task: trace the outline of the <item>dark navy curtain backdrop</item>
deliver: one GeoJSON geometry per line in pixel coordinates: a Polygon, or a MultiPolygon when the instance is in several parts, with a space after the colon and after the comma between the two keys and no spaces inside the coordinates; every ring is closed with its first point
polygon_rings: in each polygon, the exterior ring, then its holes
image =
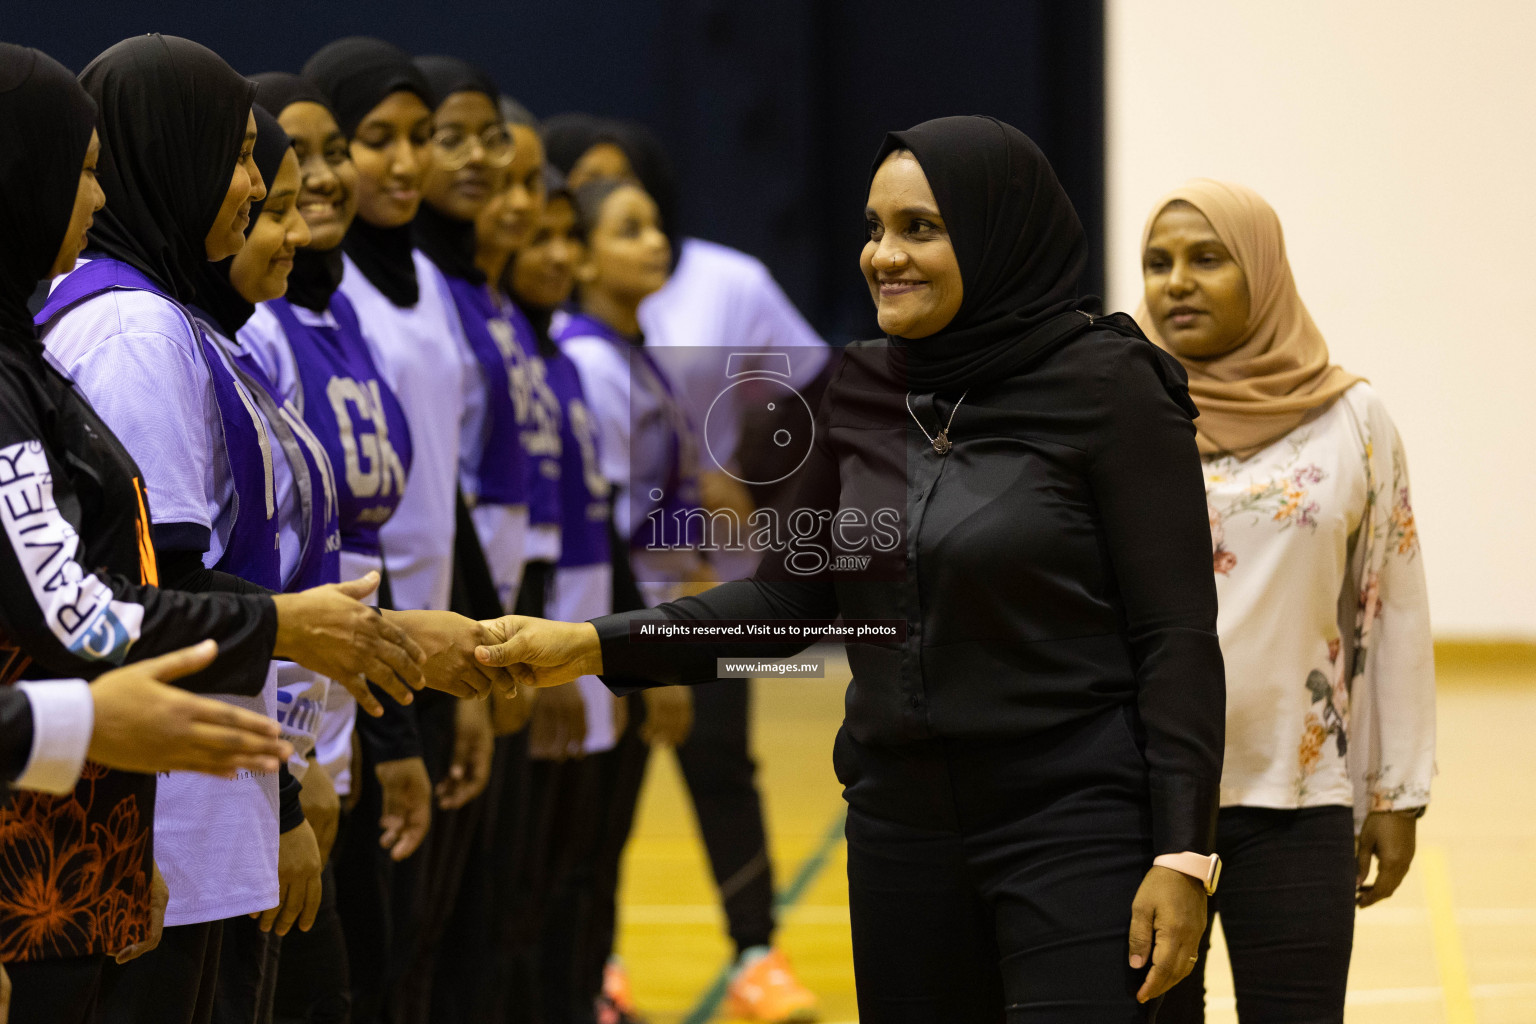
{"type": "Polygon", "coordinates": [[[737,246],[763,259],[815,325],[837,341],[874,333],[871,305],[857,269],[867,166],[884,132],[948,113],[990,113],[1030,133],[1052,160],[1095,242],[1091,285],[1101,291],[1103,220],[1103,16],[1101,0],[601,0],[270,0],[262,4],[216,0],[123,0],[119,3],[6,1],[0,39],[40,47],[77,71],[112,42],[150,30],[190,37],[212,47],[243,73],[294,69],[320,45],[343,34],[378,34],[416,53],[452,53],[487,66],[504,88],[541,117],[575,109],[640,119],[652,125],[671,148],[681,176],[683,232],[737,246]]]}

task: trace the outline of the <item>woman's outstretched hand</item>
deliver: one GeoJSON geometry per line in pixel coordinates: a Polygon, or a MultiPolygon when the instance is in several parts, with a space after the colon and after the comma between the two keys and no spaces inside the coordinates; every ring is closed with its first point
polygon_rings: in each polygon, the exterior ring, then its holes
{"type": "Polygon", "coordinates": [[[1133,902],[1129,942],[1130,967],[1138,970],[1151,961],[1151,968],[1137,994],[1138,1001],[1144,1003],[1165,993],[1191,972],[1207,922],[1207,898],[1202,882],[1190,876],[1161,866],[1154,866],[1147,873],[1133,902]]]}
{"type": "MultiPolygon", "coordinates": [[[[537,687],[552,687],[571,681],[583,675],[600,674],[603,670],[601,650],[596,628],[589,623],[567,623],[525,616],[510,615],[480,622],[493,641],[476,649],[476,657],[483,665],[506,668],[517,683],[537,687]]],[[[516,695],[513,691],[502,694],[509,697],[516,695]]]]}
{"type": "Polygon", "coordinates": [[[274,655],[295,662],[341,683],[356,699],[362,710],[376,717],[384,711],[365,683],[371,682],[404,705],[412,701],[412,691],[421,689],[425,682],[422,665],[427,658],[416,642],[362,601],[378,587],[379,573],[371,572],[356,580],[312,588],[298,593],[273,595],[279,618],[274,655]]]}

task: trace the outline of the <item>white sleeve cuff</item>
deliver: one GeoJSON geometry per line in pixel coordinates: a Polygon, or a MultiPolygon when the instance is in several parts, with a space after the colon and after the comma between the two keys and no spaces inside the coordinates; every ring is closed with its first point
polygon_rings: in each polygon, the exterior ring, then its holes
{"type": "Polygon", "coordinates": [[[94,724],[94,706],[88,682],[75,680],[21,682],[17,685],[29,699],[33,718],[33,744],[25,769],[13,784],[16,788],[36,790],[57,795],[66,794],[73,790],[86,759],[94,724]]]}

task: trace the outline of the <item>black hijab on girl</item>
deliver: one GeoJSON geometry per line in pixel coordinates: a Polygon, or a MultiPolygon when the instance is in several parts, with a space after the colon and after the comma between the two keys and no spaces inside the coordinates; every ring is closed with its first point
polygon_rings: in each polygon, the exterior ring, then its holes
{"type": "Polygon", "coordinates": [[[563,174],[568,175],[575,164],[591,147],[602,141],[614,142],[610,124],[603,119],[581,112],[569,112],[546,118],[541,125],[541,134],[546,150],[546,159],[563,174]]]}
{"type": "Polygon", "coordinates": [[[893,367],[904,373],[913,391],[958,392],[985,381],[999,381],[1047,354],[1090,322],[1077,311],[1097,308],[1097,299],[1082,292],[1081,279],[1087,265],[1088,243],[1079,218],[1043,153],[1024,133],[992,117],[953,116],[928,121],[905,131],[889,133],[873,161],[871,179],[889,153],[903,148],[913,153],[928,179],[954,247],[964,288],[963,301],[951,324],[923,340],[892,339],[893,367]]]}
{"type": "MultiPolygon", "coordinates": [[[[475,262],[476,243],[474,222],[455,219],[444,214],[427,201],[423,202],[413,225],[416,245],[447,275],[482,284],[487,280],[475,262]]],[[[415,64],[425,77],[432,92],[434,109],[456,92],[479,92],[486,96],[494,109],[499,110],[500,92],[494,81],[483,71],[467,61],[447,56],[429,56],[415,59],[415,64]]]]}
{"type": "MultiPolygon", "coordinates": [[[[204,263],[199,269],[196,292],[191,304],[210,317],[226,336],[231,340],[255,312],[254,305],[242,297],[231,282],[230,269],[235,257],[230,257],[215,263],[204,263]]],[[[259,104],[252,108],[257,124],[257,136],[253,152],[253,159],[270,191],[272,185],[292,142],[273,116],[259,104]]],[[[250,220],[245,233],[248,238],[256,224],[264,201],[252,203],[250,220]]]]}
{"type": "MultiPolygon", "coordinates": [[[[395,92],[405,91],[417,94],[430,109],[435,105],[430,87],[407,53],[389,42],[369,37],[349,37],[332,42],[315,53],[304,66],[301,73],[323,91],[343,133],[350,139],[367,114],[395,92]]],[[[397,307],[413,307],[420,297],[412,254],[413,242],[410,224],[395,228],[379,228],[358,216],[349,231],[342,247],[369,281],[397,307]]]]}
{"type": "Polygon", "coordinates": [[[633,121],[617,120],[609,123],[607,138],[598,141],[611,141],[623,151],[637,180],[657,205],[663,231],[672,243],[674,264],[680,254],[678,216],[678,190],[676,176],[671,160],[661,139],[646,125],[633,121]]]}
{"type": "Polygon", "coordinates": [[[38,283],[49,274],[69,228],[82,167],[96,120],[96,105],[67,69],[40,51],[0,42],[0,168],[0,292],[0,345],[23,344],[35,350],[39,348],[27,302],[38,283]]]}
{"type": "MultiPolygon", "coordinates": [[[[344,270],[341,245],[327,251],[306,247],[296,251],[285,298],[291,303],[316,312],[322,312],[329,308],[331,299],[340,285],[344,270]]],[[[306,102],[319,104],[336,116],[327,96],[317,85],[299,75],[286,72],[268,72],[251,76],[258,86],[257,103],[279,117],[290,104],[306,102]]]]}
{"type": "Polygon", "coordinates": [[[103,52],[81,73],[80,82],[99,106],[102,156],[98,178],[108,201],[89,234],[90,251],[130,264],[177,299],[188,301],[195,295],[199,269],[207,263],[205,239],[220,210],[244,142],[255,87],[209,49],[187,39],[153,34],[126,39],[103,52]]]}

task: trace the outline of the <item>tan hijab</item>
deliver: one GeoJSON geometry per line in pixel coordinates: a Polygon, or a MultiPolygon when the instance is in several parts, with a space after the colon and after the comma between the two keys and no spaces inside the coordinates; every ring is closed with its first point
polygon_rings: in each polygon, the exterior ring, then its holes
{"type": "Polygon", "coordinates": [[[1196,422],[1198,447],[1203,455],[1230,453],[1246,458],[1284,436],[1363,379],[1330,362],[1327,345],[1298,294],[1287,259],[1281,225],[1273,208],[1257,193],[1241,185],[1203,178],[1192,180],[1164,196],[1154,206],[1143,231],[1142,248],[1144,252],[1154,222],[1168,204],[1181,199],[1204,215],[1246,276],[1251,304],[1247,330],[1230,350],[1212,358],[1194,359],[1174,351],[1159,335],[1145,301],[1139,305],[1135,319],[1151,340],[1177,357],[1189,375],[1189,390],[1201,413],[1196,422]]]}

